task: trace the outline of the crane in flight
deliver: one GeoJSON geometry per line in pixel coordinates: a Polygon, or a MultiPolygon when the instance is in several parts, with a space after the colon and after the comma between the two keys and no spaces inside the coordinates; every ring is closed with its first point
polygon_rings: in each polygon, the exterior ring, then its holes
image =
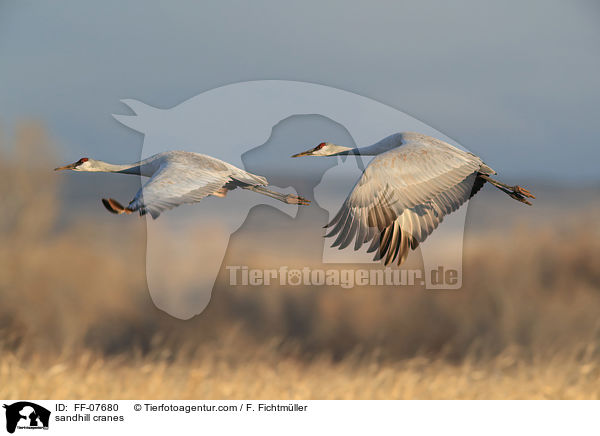
{"type": "Polygon", "coordinates": [[[377,156],[371,161],[336,215],[325,227],[330,229],[326,237],[338,236],[331,246],[344,249],[354,240],[354,250],[360,249],[363,244],[370,243],[367,252],[376,252],[374,260],[382,260],[387,265],[397,259],[398,266],[405,260],[410,250],[415,249],[435,230],[445,215],[454,211],[479,191],[487,181],[517,201],[531,205],[527,198],[535,198],[528,190],[518,186],[510,186],[490,178],[497,173],[476,156],[435,138],[419,133],[405,132],[391,135],[370,146],[359,148],[351,148],[324,142],[307,151],[293,155],[292,157],[312,156],[367,155],[377,156]]]}
{"type": "Polygon", "coordinates": [[[73,163],[54,170],[66,170],[96,172],[107,172],[138,175],[150,178],[137,193],[127,207],[122,206],[119,202],[111,198],[101,199],[106,209],[115,214],[130,214],[136,211],[141,215],[150,214],[155,220],[162,212],[184,204],[197,202],[209,195],[225,197],[228,191],[238,188],[245,189],[268,196],[288,204],[308,205],[309,201],[301,196],[279,193],[265,188],[268,184],[266,178],[250,173],[218,159],[207,155],[183,151],[169,151],[154,155],[141,161],[129,164],[113,164],[84,157],[73,163]]]}

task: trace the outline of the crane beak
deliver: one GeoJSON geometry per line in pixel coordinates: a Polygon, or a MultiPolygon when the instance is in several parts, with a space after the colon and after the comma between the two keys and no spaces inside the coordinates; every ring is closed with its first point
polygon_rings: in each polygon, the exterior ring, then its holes
{"type": "Polygon", "coordinates": [[[55,171],[66,170],[74,169],[77,166],[76,163],[74,163],[61,167],[59,167],[54,169],[55,171]]]}
{"type": "Polygon", "coordinates": [[[309,150],[307,151],[292,155],[291,157],[293,158],[305,156],[310,156],[313,150],[309,150]]]}

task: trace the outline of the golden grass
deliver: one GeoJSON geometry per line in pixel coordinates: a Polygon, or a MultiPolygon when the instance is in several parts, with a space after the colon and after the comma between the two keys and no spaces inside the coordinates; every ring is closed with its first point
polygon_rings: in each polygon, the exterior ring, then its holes
{"type": "MultiPolygon", "coordinates": [[[[4,179],[0,187],[0,386],[1,398],[108,399],[144,398],[201,399],[264,398],[275,399],[392,399],[557,398],[600,399],[600,248],[596,210],[574,212],[573,221],[533,228],[525,226],[503,235],[485,233],[466,239],[463,290],[432,293],[418,288],[391,289],[381,288],[231,288],[225,285],[226,271],[219,276],[209,308],[200,316],[186,322],[169,317],[152,304],[146,287],[144,266],[145,228],[143,220],[120,220],[108,215],[93,220],[74,219],[65,227],[57,226],[60,186],[54,173],[30,168],[31,156],[46,153],[47,168],[54,167],[42,128],[29,125],[18,134],[19,153],[0,164],[4,179]]],[[[234,241],[244,260],[244,250],[251,250],[252,234],[241,235],[234,241]]],[[[276,267],[272,258],[265,256],[254,260],[256,266],[276,267]]],[[[296,254],[298,264],[311,264],[302,254],[296,254]]],[[[189,233],[203,243],[198,232],[189,233]]],[[[239,264],[230,253],[231,264],[239,264]]]]}
{"type": "Polygon", "coordinates": [[[139,357],[123,356],[107,358],[86,352],[76,358],[59,359],[50,363],[38,356],[11,354],[3,357],[0,366],[0,377],[4,382],[0,387],[0,398],[123,399],[386,399],[598,399],[600,395],[600,368],[596,359],[584,364],[578,360],[540,359],[525,363],[519,361],[518,357],[507,354],[479,363],[467,360],[458,365],[439,359],[413,358],[394,363],[381,363],[376,357],[357,362],[350,358],[335,363],[326,357],[318,357],[307,362],[263,351],[248,359],[244,359],[246,353],[236,354],[235,347],[231,347],[229,356],[205,354],[192,359],[172,360],[161,354],[139,357]]]}

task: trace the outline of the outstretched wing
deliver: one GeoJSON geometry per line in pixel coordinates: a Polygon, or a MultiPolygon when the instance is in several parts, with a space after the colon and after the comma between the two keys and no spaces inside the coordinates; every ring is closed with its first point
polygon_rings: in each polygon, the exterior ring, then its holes
{"type": "Polygon", "coordinates": [[[381,154],[372,160],[337,214],[328,225],[331,229],[326,237],[338,235],[332,246],[343,250],[355,239],[354,249],[358,250],[363,244],[370,242],[369,252],[377,251],[375,260],[383,259],[386,265],[398,258],[398,266],[405,260],[410,249],[414,249],[436,228],[446,215],[454,211],[480,189],[486,181],[476,176],[479,171],[486,167],[478,157],[442,143],[431,144],[415,142],[409,143],[381,154]]]}
{"type": "Polygon", "coordinates": [[[226,171],[212,171],[208,168],[197,168],[180,164],[176,162],[169,162],[162,165],[150,180],[143,185],[129,205],[129,209],[139,211],[141,215],[148,213],[155,219],[164,211],[171,209],[182,204],[198,202],[203,198],[218,191],[226,184],[232,180],[230,173],[226,171]]]}

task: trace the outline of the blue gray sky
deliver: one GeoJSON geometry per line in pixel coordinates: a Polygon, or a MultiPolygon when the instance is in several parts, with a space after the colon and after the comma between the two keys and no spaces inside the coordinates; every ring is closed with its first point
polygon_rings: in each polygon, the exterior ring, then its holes
{"type": "Polygon", "coordinates": [[[597,127],[600,116],[600,4],[592,1],[507,1],[491,3],[476,1],[434,2],[323,2],[233,1],[203,2],[105,1],[96,3],[73,1],[40,2],[3,0],[0,4],[0,126],[9,133],[17,120],[41,119],[60,147],[61,158],[68,162],[85,155],[118,162],[137,159],[144,139],[112,118],[111,113],[130,113],[118,100],[130,97],[160,108],[169,108],[206,90],[235,82],[262,79],[282,79],[312,82],[346,90],[375,99],[410,114],[476,153],[503,175],[597,183],[599,154],[597,127]]]}

